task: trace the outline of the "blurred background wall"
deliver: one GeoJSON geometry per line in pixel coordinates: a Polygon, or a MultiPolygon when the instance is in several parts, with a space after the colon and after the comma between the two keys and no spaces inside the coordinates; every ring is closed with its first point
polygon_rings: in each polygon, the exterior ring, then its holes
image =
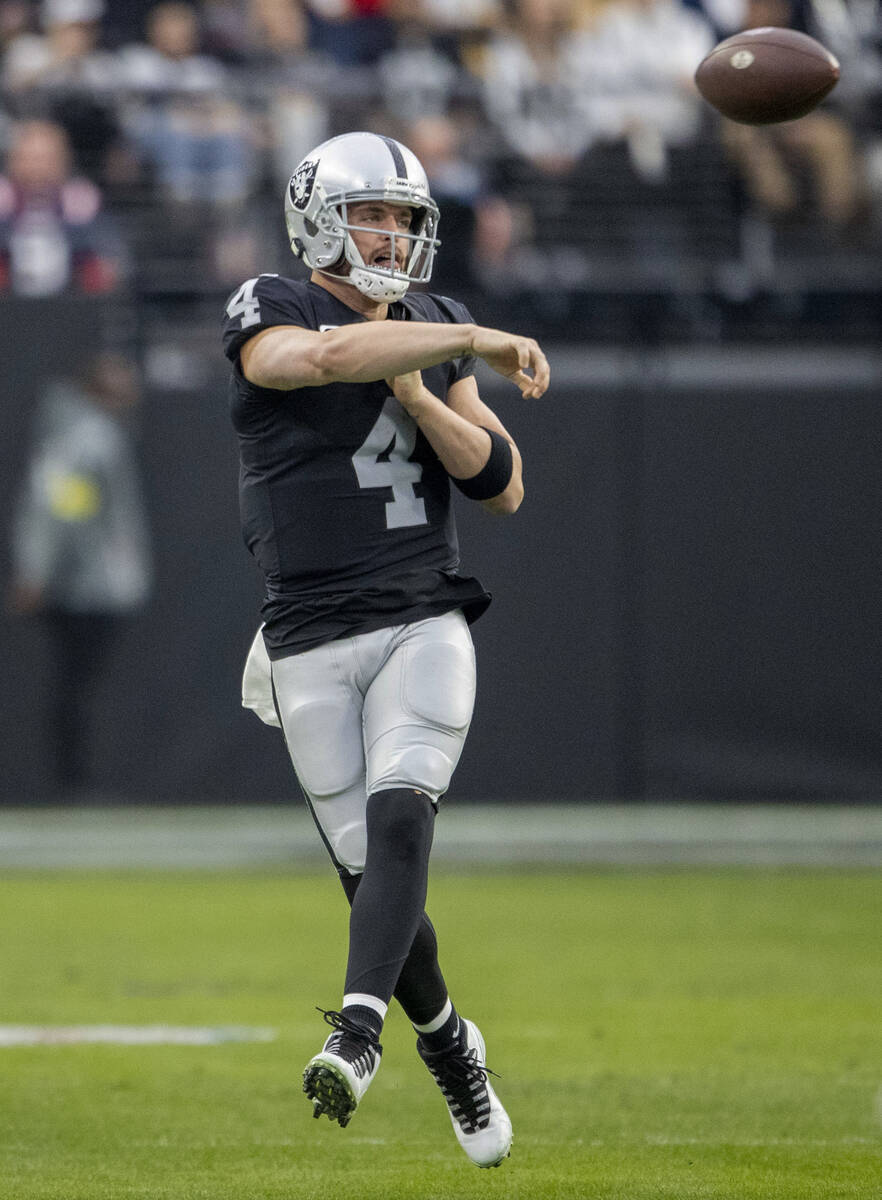
{"type": "MultiPolygon", "coordinates": [[[[227,3],[103,6],[99,0],[57,0],[43,4],[1,3],[4,174],[0,180],[0,491],[5,527],[0,559],[10,598],[0,624],[5,699],[0,709],[0,795],[7,804],[101,799],[122,802],[279,802],[297,794],[280,737],[238,706],[240,667],[259,620],[260,582],[237,531],[236,446],[227,414],[227,367],[217,338],[225,300],[242,281],[262,270],[299,273],[284,241],[280,193],[297,160],[322,138],[360,126],[400,136],[422,156],[443,211],[437,288],[466,301],[479,322],[537,335],[549,353],[554,385],[542,402],[527,405],[486,375],[481,390],[517,438],[524,455],[527,500],[515,520],[495,521],[465,502],[458,504],[464,568],[482,576],[496,600],[474,631],[481,679],[475,723],[454,784],[457,800],[701,799],[876,800],[882,783],[882,643],[879,636],[882,257],[880,251],[882,25],[877,9],[821,6],[689,5],[672,0],[423,4],[227,3]],[[58,380],[79,379],[83,361],[97,348],[124,354],[138,369],[141,403],[115,418],[132,447],[150,533],[150,587],[104,649],[87,698],[87,772],[76,788],[58,788],[45,713],[56,690],[54,652],[41,616],[14,603],[16,514],[33,473],[42,406],[58,380]],[[693,67],[721,35],[760,23],[793,24],[820,36],[843,58],[843,83],[819,112],[789,127],[748,131],[717,119],[690,87],[693,67]],[[661,37],[672,50],[662,69],[652,49],[661,37]]],[[[89,498],[82,490],[67,496],[69,522],[89,498]]]]}

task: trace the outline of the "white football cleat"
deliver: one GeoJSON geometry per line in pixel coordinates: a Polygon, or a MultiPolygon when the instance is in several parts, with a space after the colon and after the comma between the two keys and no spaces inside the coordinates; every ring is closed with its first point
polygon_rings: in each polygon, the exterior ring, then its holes
{"type": "Polygon", "coordinates": [[[327,1039],[321,1052],[311,1059],[303,1072],[303,1090],[313,1102],[313,1116],[317,1118],[324,1114],[343,1127],[347,1125],[378,1070],[383,1049],[371,1032],[337,1012],[321,1010],[327,1023],[336,1029],[327,1039]]]}
{"type": "Polygon", "coordinates": [[[424,1049],[419,1038],[417,1044],[418,1052],[438,1084],[445,1098],[457,1140],[471,1161],[481,1168],[497,1167],[509,1155],[512,1139],[511,1121],[489,1082],[484,1039],[474,1022],[462,1019],[466,1036],[464,1045],[459,1043],[453,1049],[434,1053],[424,1049]]]}

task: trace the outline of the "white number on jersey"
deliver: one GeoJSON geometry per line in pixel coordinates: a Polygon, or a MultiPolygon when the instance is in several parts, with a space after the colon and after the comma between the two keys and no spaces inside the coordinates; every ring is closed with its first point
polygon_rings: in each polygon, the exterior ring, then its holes
{"type": "Polygon", "coordinates": [[[254,295],[254,289],[259,279],[270,273],[265,274],[246,281],[231,298],[226,310],[228,316],[232,319],[241,316],[241,330],[261,322],[259,301],[254,295]]]}
{"type": "Polygon", "coordinates": [[[392,487],[393,499],[386,503],[386,528],[391,529],[426,524],[427,519],[424,500],[415,495],[413,485],[422,478],[422,465],[408,460],[416,447],[417,425],[404,410],[394,396],[389,396],[365,441],[351,459],[361,488],[392,487]]]}

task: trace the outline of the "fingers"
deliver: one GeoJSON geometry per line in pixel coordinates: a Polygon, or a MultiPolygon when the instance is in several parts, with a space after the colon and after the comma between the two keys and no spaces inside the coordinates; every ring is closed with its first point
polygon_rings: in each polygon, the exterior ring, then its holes
{"type": "Polygon", "coordinates": [[[525,339],[518,347],[519,370],[509,377],[520,389],[524,399],[540,398],[548,388],[550,380],[550,367],[544,354],[536,342],[531,339],[525,339]]]}
{"type": "Polygon", "coordinates": [[[422,389],[422,376],[419,370],[399,375],[386,380],[387,384],[392,390],[398,399],[419,394],[422,389]]]}
{"type": "Polygon", "coordinates": [[[471,342],[473,351],[484,359],[490,367],[513,382],[520,390],[524,398],[539,398],[546,392],[550,381],[550,371],[548,362],[537,342],[531,338],[522,337],[501,331],[479,327],[471,342]]]}
{"type": "Polygon", "coordinates": [[[522,396],[526,398],[528,392],[533,386],[533,381],[531,377],[527,375],[522,371],[517,371],[506,376],[521,392],[522,396]]]}
{"type": "Polygon", "coordinates": [[[533,388],[531,398],[540,398],[546,391],[550,382],[550,367],[546,357],[538,345],[534,342],[534,354],[530,365],[533,371],[533,388]]]}

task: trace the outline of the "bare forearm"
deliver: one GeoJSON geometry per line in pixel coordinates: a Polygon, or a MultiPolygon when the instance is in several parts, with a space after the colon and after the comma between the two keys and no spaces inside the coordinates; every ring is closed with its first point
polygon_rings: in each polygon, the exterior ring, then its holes
{"type": "MultiPolygon", "coordinates": [[[[491,439],[487,430],[460,415],[423,388],[417,400],[409,398],[406,407],[427,439],[450,476],[456,479],[473,479],[487,465],[491,450],[491,439]]],[[[507,513],[515,511],[523,498],[521,457],[514,443],[509,439],[512,451],[512,475],[503,493],[490,500],[482,501],[484,507],[492,512],[507,513]]]]}
{"type": "Polygon", "coordinates": [[[333,379],[345,382],[368,382],[431,367],[468,353],[475,327],[469,324],[455,324],[383,321],[330,331],[325,353],[326,365],[333,379]]]}
{"type": "Polygon", "coordinates": [[[448,473],[456,478],[470,478],[477,474],[486,463],[490,453],[491,441],[487,431],[458,415],[425,389],[424,396],[419,406],[413,406],[409,410],[448,473]]]}
{"type": "Polygon", "coordinates": [[[370,382],[430,367],[468,353],[476,326],[464,324],[382,321],[370,321],[313,334],[277,326],[246,344],[242,352],[243,370],[248,378],[264,386],[283,389],[322,385],[333,382],[356,383],[370,382]]]}

